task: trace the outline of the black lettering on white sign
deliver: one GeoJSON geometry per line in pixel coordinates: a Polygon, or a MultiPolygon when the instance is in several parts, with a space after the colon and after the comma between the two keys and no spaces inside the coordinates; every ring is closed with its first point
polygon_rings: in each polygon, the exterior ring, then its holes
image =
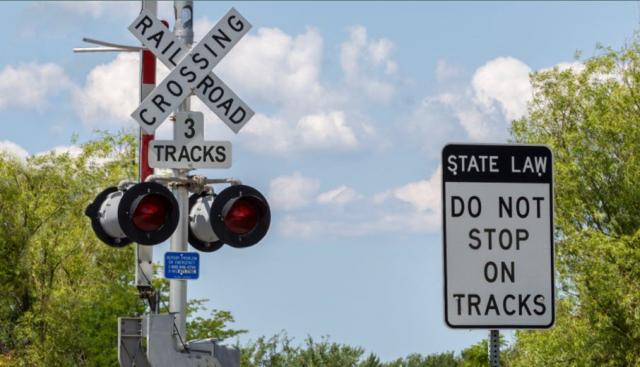
{"type": "Polygon", "coordinates": [[[552,158],[550,150],[546,146],[523,145],[447,145],[442,152],[443,180],[442,190],[444,239],[445,307],[445,321],[451,328],[546,328],[553,324],[555,317],[555,303],[553,268],[552,158]]]}

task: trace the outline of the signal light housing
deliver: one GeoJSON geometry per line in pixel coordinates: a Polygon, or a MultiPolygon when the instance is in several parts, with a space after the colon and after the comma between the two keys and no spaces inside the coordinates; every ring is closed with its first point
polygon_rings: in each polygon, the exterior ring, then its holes
{"type": "Polygon", "coordinates": [[[199,194],[194,194],[189,197],[189,219],[188,242],[195,248],[200,251],[207,252],[213,252],[221,248],[224,244],[213,231],[210,222],[210,213],[212,204],[214,200],[214,194],[204,192],[199,194]]]}
{"type": "Polygon", "coordinates": [[[189,215],[190,220],[189,231],[189,242],[196,249],[207,252],[217,251],[224,243],[236,248],[243,248],[251,246],[260,241],[267,233],[270,223],[270,209],[266,199],[260,192],[250,186],[242,185],[234,185],[224,189],[217,195],[206,193],[190,196],[189,215]]]}
{"type": "Polygon", "coordinates": [[[92,227],[98,238],[108,245],[115,247],[122,247],[132,242],[136,242],[145,245],[155,245],[168,239],[178,226],[179,212],[178,204],[172,193],[166,187],[154,182],[145,182],[131,186],[125,190],[120,190],[116,187],[109,187],[99,194],[94,201],[85,209],[85,214],[91,218],[92,227]]]}

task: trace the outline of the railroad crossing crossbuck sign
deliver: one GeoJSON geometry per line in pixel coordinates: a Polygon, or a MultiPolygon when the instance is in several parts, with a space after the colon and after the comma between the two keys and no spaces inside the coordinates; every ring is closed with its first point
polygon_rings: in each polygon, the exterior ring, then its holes
{"type": "Polygon", "coordinates": [[[147,10],[143,10],[129,27],[130,32],[157,56],[172,71],[144,100],[131,116],[137,121],[146,133],[152,134],[163,121],[193,92],[230,128],[236,133],[247,123],[254,113],[230,88],[211,71],[217,64],[251,28],[250,23],[240,14],[233,7],[202,39],[190,52],[182,40],[177,39],[163,23],[147,10]]]}
{"type": "Polygon", "coordinates": [[[443,178],[444,276],[445,322],[452,328],[545,328],[553,326],[555,312],[554,298],[552,159],[551,151],[545,146],[533,145],[459,145],[449,144],[442,151],[443,178]]]}

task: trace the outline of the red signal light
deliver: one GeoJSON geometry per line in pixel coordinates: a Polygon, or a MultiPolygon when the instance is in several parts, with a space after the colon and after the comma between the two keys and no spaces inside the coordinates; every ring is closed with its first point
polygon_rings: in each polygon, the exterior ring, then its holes
{"type": "Polygon", "coordinates": [[[237,248],[244,248],[252,246],[259,242],[266,234],[270,225],[271,214],[267,200],[259,191],[252,187],[240,184],[227,187],[217,194],[208,191],[192,195],[189,200],[189,243],[198,250],[206,252],[218,251],[224,244],[237,248]]]}
{"type": "Polygon", "coordinates": [[[135,208],[132,217],[132,221],[135,227],[142,231],[150,232],[159,230],[168,220],[168,215],[170,204],[165,197],[155,194],[150,194],[143,197],[139,202],[135,208]]]}
{"type": "Polygon", "coordinates": [[[244,185],[233,185],[226,188],[216,195],[210,210],[210,224],[213,231],[221,242],[237,248],[249,247],[260,241],[267,233],[270,223],[270,209],[267,200],[259,191],[252,187],[244,185]]]}
{"type": "Polygon", "coordinates": [[[145,245],[155,245],[168,239],[177,227],[179,218],[178,204],[172,193],[166,187],[154,182],[145,182],[125,188],[110,187],[101,192],[91,204],[86,208],[85,213],[91,220],[92,227],[98,238],[110,246],[121,247],[133,242],[145,245]]]}
{"type": "Polygon", "coordinates": [[[261,215],[260,210],[260,205],[254,197],[241,197],[234,201],[224,217],[223,221],[228,230],[236,234],[241,235],[248,233],[255,228],[261,215]]]}

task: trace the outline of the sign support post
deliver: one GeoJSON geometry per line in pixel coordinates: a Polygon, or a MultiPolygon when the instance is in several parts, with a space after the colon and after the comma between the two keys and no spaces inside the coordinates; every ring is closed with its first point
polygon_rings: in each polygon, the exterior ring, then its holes
{"type": "MultiPolygon", "coordinates": [[[[149,93],[132,115],[144,131],[151,134],[174,112],[174,141],[151,141],[147,150],[149,166],[156,168],[172,168],[175,180],[169,184],[177,200],[180,211],[179,223],[170,240],[171,252],[186,252],[188,239],[188,207],[189,181],[187,175],[190,169],[201,168],[229,168],[231,164],[231,142],[203,141],[203,130],[202,113],[190,113],[190,95],[195,94],[226,124],[237,133],[255,113],[211,71],[215,66],[249,30],[252,26],[233,8],[213,27],[193,49],[193,0],[177,1],[173,2],[176,23],[172,34],[151,12],[143,11],[129,27],[134,36],[153,52],[158,59],[172,70],[166,78],[149,93]]],[[[186,280],[176,279],[170,281],[169,302],[169,311],[174,314],[179,345],[186,331],[186,280]]]]}
{"type": "MultiPolygon", "coordinates": [[[[187,292],[187,279],[170,279],[169,306],[169,312],[174,314],[179,347],[182,348],[186,339],[186,314],[187,292]]],[[[170,240],[170,247],[171,251],[180,252],[186,252],[188,249],[188,200],[189,196],[188,185],[184,183],[175,183],[172,188],[178,202],[180,215],[178,226],[170,240]]],[[[193,42],[193,0],[181,1],[174,1],[174,2],[174,11],[176,19],[174,27],[174,34],[177,39],[184,41],[187,50],[190,48],[193,42]]],[[[178,107],[178,112],[188,112],[190,109],[190,95],[178,107]]],[[[184,178],[186,178],[188,170],[180,169],[174,169],[174,176],[184,178]]]]}
{"type": "Polygon", "coordinates": [[[495,329],[491,329],[489,337],[489,367],[500,367],[500,337],[499,330],[495,329]]]}
{"type": "MultiPolygon", "coordinates": [[[[136,244],[135,253],[135,283],[141,295],[149,301],[150,310],[153,314],[158,312],[158,305],[156,301],[156,295],[152,287],[151,280],[153,276],[153,250],[151,246],[147,246],[136,244]]],[[[149,49],[142,49],[140,52],[140,101],[142,102],[151,92],[155,88],[156,78],[156,61],[155,56],[149,49]]],[[[154,139],[154,134],[147,134],[141,127],[139,130],[139,178],[140,182],[144,182],[153,172],[148,163],[148,146],[150,141],[154,139]]],[[[142,0],[142,10],[145,10],[157,16],[157,0],[142,0]]]]}

